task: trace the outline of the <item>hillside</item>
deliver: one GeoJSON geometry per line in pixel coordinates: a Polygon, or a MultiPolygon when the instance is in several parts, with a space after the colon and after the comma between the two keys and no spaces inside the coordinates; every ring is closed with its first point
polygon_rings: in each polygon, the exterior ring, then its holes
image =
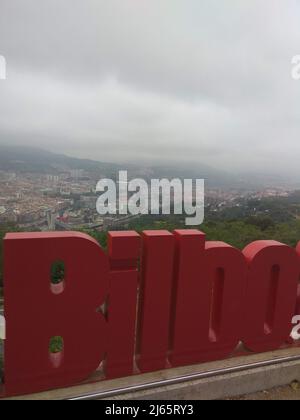
{"type": "Polygon", "coordinates": [[[42,149],[30,147],[10,146],[6,146],[0,145],[0,170],[7,171],[41,173],[56,173],[67,169],[71,170],[76,169],[83,169],[89,171],[100,171],[105,173],[117,170],[121,167],[114,164],[106,163],[85,159],[80,159],[50,152],[42,149]]]}
{"type": "MultiPolygon", "coordinates": [[[[60,154],[53,153],[39,148],[19,146],[14,146],[0,145],[0,170],[21,173],[37,173],[54,174],[68,170],[83,169],[93,174],[96,178],[100,175],[114,178],[119,170],[128,170],[131,177],[141,177],[145,179],[158,178],[166,178],[171,179],[175,178],[188,179],[205,178],[207,187],[224,189],[235,188],[247,189],[252,188],[259,188],[267,186],[278,186],[278,177],[272,177],[267,178],[262,176],[252,177],[243,177],[238,174],[231,173],[216,169],[204,164],[199,161],[199,164],[190,164],[175,163],[163,165],[144,165],[138,163],[132,164],[125,163],[121,164],[102,162],[88,159],[81,159],[60,154]]],[[[281,180],[283,185],[285,180],[281,180]]]]}

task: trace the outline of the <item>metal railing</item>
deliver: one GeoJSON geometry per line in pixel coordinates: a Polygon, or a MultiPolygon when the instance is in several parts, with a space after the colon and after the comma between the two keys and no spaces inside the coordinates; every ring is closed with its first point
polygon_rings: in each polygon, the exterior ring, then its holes
{"type": "Polygon", "coordinates": [[[239,373],[243,371],[247,371],[270,366],[275,366],[284,363],[300,361],[300,354],[295,356],[290,356],[246,364],[203,372],[175,377],[175,378],[166,379],[152,382],[136,385],[99,392],[80,395],[67,399],[71,401],[83,401],[94,400],[107,399],[141,391],[146,391],[163,387],[181,384],[185,382],[191,382],[196,380],[207,379],[235,373],[239,373]]]}

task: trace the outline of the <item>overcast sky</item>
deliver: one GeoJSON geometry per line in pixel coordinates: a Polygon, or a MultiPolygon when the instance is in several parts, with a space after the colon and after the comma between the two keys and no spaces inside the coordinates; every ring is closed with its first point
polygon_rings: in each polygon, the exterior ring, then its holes
{"type": "Polygon", "coordinates": [[[7,81],[0,81],[0,143],[35,145],[53,151],[108,161],[148,161],[153,164],[166,160],[197,161],[232,171],[250,170],[288,172],[300,175],[300,83],[291,78],[291,61],[293,56],[300,54],[300,0],[0,0],[0,54],[7,58],[7,81]]]}

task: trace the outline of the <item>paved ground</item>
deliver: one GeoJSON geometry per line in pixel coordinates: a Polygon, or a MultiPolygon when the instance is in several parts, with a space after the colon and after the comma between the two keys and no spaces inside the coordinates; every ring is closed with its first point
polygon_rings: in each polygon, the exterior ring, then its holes
{"type": "Polygon", "coordinates": [[[263,400],[267,401],[278,400],[300,400],[300,383],[294,381],[291,385],[284,387],[275,388],[269,391],[264,391],[259,393],[253,394],[248,395],[235,398],[230,398],[230,400],[263,400]]]}
{"type": "Polygon", "coordinates": [[[101,372],[96,372],[88,383],[64,389],[60,389],[33,395],[24,396],[13,399],[32,400],[44,400],[71,399],[81,395],[100,394],[107,391],[137,386],[200,373],[211,372],[244,366],[262,364],[272,360],[297,357],[292,361],[282,362],[275,365],[268,365],[226,374],[189,381],[175,385],[163,386],[154,389],[135,391],[113,397],[115,401],[122,400],[142,399],[151,400],[193,400],[203,399],[218,400],[222,399],[239,400],[300,400],[300,373],[299,348],[295,347],[262,354],[245,355],[225,360],[192,366],[187,366],[119,379],[102,381],[101,372]],[[255,392],[259,389],[270,389],[277,386],[269,392],[255,392]],[[236,397],[226,398],[227,395],[240,395],[239,399],[236,397]],[[291,383],[290,386],[279,387],[277,385],[291,383]]]}

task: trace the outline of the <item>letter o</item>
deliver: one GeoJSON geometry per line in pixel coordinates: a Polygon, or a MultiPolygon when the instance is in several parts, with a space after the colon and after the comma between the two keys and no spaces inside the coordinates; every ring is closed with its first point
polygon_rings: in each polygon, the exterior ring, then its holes
{"type": "Polygon", "coordinates": [[[244,304],[244,316],[242,340],[246,348],[254,352],[263,352],[276,350],[288,340],[292,329],[292,319],[295,309],[297,293],[297,287],[300,269],[299,261],[295,250],[283,244],[273,241],[257,241],[246,247],[243,252],[249,266],[246,294],[244,304]]]}

